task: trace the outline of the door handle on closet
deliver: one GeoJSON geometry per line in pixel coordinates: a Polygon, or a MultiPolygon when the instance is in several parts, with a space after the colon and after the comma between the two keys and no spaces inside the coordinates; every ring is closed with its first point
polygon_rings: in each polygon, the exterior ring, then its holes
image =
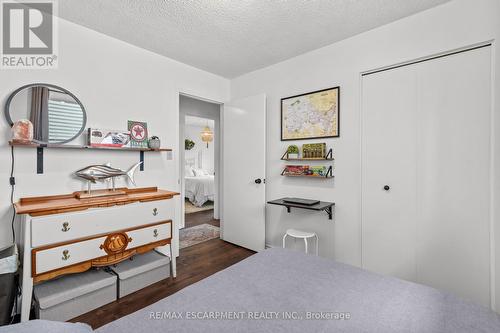
{"type": "Polygon", "coordinates": [[[263,181],[259,178],[258,178],[253,181],[257,184],[261,184],[262,182],[263,181]]]}
{"type": "Polygon", "coordinates": [[[386,191],[389,191],[390,190],[390,186],[388,185],[386,185],[382,188],[386,191]]]}

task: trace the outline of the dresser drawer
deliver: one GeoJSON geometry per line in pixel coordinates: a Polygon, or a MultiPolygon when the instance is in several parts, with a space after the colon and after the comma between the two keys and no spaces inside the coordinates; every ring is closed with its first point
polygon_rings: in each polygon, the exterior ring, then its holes
{"type": "Polygon", "coordinates": [[[37,247],[51,244],[64,242],[72,240],[134,227],[172,219],[173,219],[173,200],[160,200],[162,201],[141,202],[124,205],[119,205],[106,208],[96,208],[78,212],[35,217],[31,217],[31,233],[32,247],[37,247]]]}
{"type": "MultiPolygon", "coordinates": [[[[110,253],[106,252],[108,247],[106,241],[110,242],[107,235],[72,243],[46,248],[32,250],[33,267],[34,271],[32,272],[33,276],[54,270],[106,256],[110,253]]],[[[119,232],[124,234],[129,240],[128,244],[121,250],[123,251],[167,239],[171,238],[171,220],[166,222],[142,228],[127,231],[119,232]]]]}
{"type": "Polygon", "coordinates": [[[133,248],[162,240],[168,239],[172,237],[172,233],[171,222],[160,224],[127,232],[127,233],[132,239],[129,245],[129,248],[133,248]]]}
{"type": "Polygon", "coordinates": [[[106,237],[97,238],[88,240],[50,248],[41,250],[33,250],[33,266],[34,270],[33,275],[42,273],[61,268],[107,255],[107,253],[99,247],[105,242],[106,237]]]}

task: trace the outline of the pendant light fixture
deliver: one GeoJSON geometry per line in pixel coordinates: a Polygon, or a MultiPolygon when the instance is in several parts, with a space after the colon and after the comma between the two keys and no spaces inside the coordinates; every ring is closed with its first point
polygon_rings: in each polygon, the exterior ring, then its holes
{"type": "Polygon", "coordinates": [[[213,141],[213,132],[207,124],[201,132],[201,138],[203,142],[206,142],[208,149],[208,144],[213,141]]]}

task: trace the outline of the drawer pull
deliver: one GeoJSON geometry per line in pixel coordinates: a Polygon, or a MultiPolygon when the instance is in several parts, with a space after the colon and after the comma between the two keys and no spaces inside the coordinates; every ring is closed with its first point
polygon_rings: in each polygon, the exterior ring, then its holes
{"type": "Polygon", "coordinates": [[[156,229],[153,230],[153,235],[155,238],[158,237],[158,230],[156,229]]]}
{"type": "Polygon", "coordinates": [[[61,225],[64,227],[60,230],[63,232],[66,232],[70,230],[71,228],[69,227],[69,223],[67,222],[65,222],[61,225]]]}
{"type": "Polygon", "coordinates": [[[159,209],[155,208],[153,210],[153,216],[157,216],[158,214],[158,210],[159,209]]]}
{"type": "Polygon", "coordinates": [[[64,250],[63,253],[62,260],[66,261],[67,260],[70,258],[69,252],[68,250],[64,250]]]}

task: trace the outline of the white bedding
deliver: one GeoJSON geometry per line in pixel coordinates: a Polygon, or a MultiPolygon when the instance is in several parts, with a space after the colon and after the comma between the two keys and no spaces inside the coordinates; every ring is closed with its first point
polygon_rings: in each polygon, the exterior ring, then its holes
{"type": "Polygon", "coordinates": [[[214,201],[215,190],[214,179],[214,175],[204,176],[193,177],[185,176],[185,196],[194,206],[201,207],[206,201],[214,201]]]}

